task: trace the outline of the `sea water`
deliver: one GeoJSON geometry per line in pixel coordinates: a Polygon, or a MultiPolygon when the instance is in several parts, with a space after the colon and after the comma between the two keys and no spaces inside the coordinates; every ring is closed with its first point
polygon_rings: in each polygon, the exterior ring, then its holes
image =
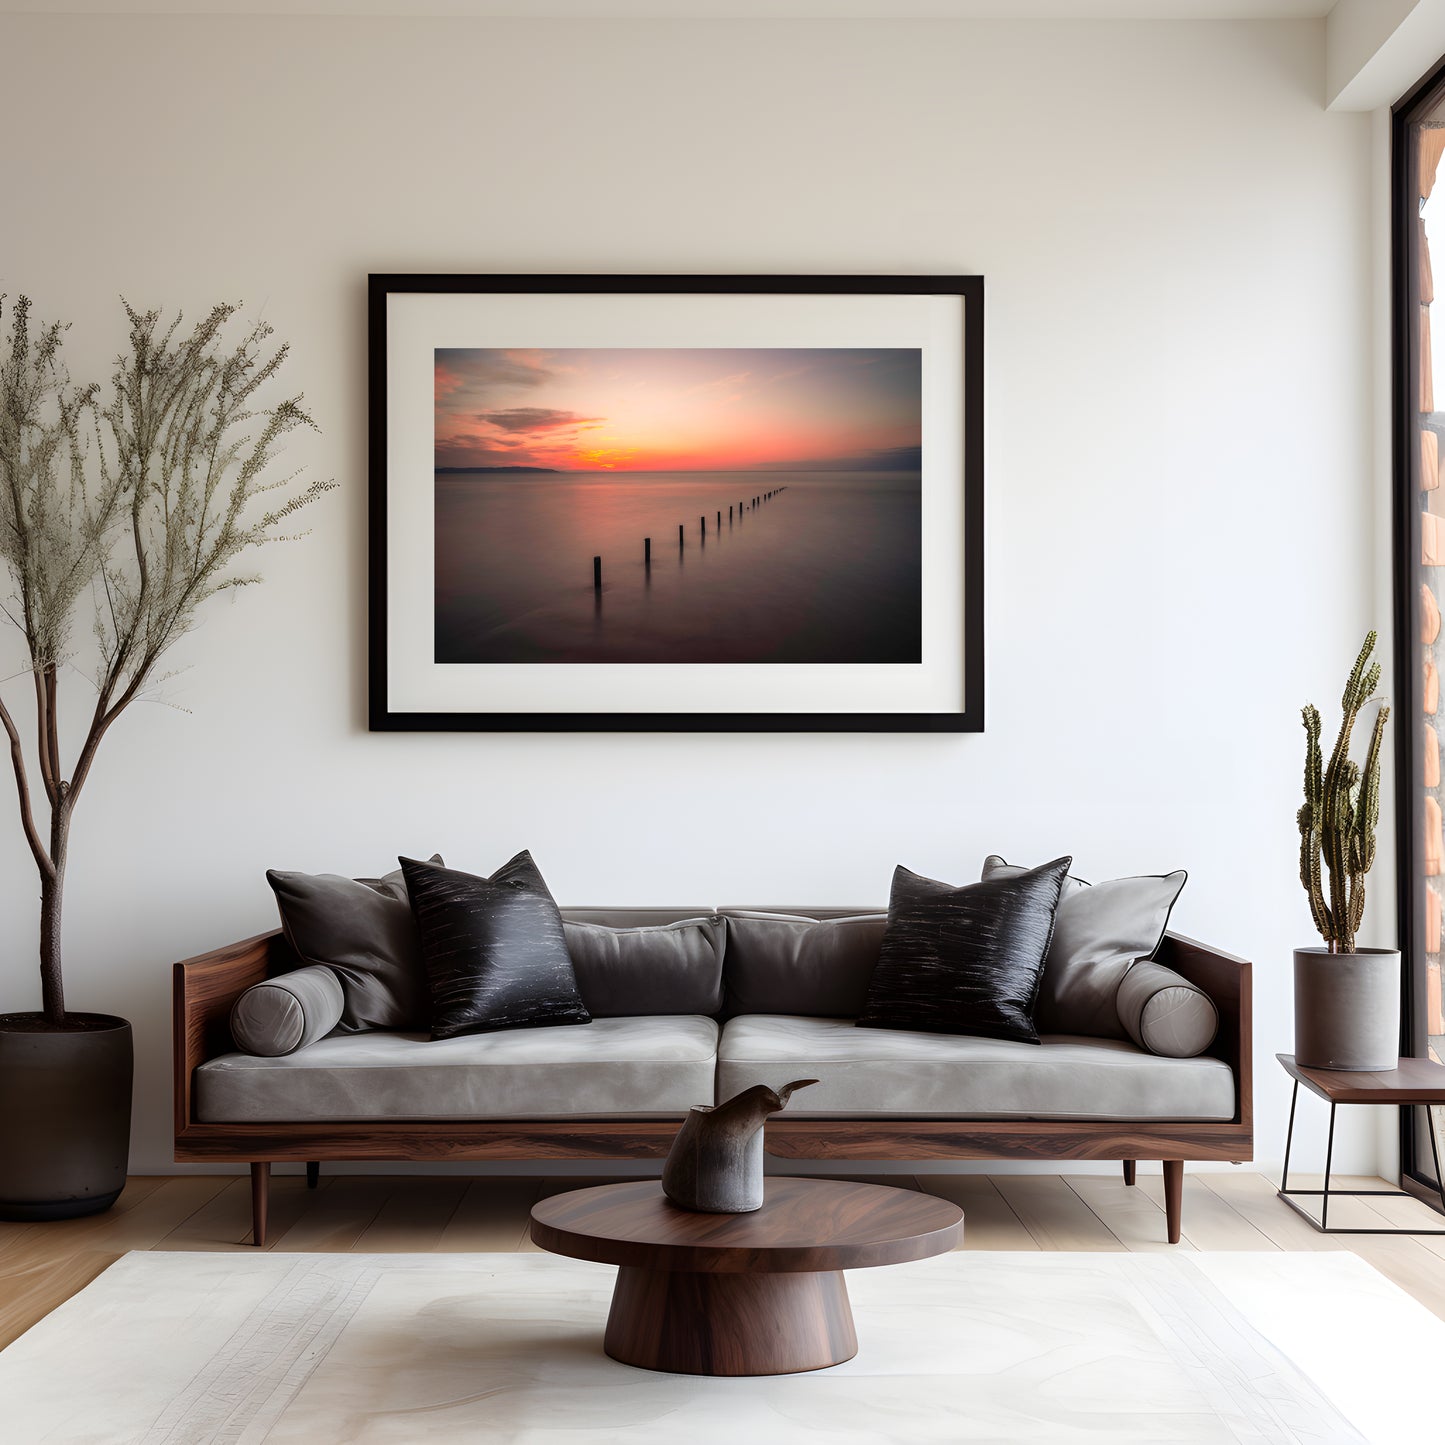
{"type": "Polygon", "coordinates": [[[440,663],[583,662],[642,663],[907,663],[921,660],[921,482],[918,472],[517,473],[436,475],[436,661],[440,663]],[[593,560],[601,556],[601,590],[594,589],[593,560]],[[651,538],[651,566],[644,562],[644,538],[651,538]]]}

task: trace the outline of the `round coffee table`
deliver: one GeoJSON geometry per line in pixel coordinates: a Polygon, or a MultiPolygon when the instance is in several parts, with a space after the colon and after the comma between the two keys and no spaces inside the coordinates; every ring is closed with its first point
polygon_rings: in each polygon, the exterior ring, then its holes
{"type": "Polygon", "coordinates": [[[763,1208],[748,1214],[698,1214],[672,1205],[654,1180],[589,1188],[543,1199],[531,1211],[531,1239],[550,1253],[619,1266],[604,1341],[605,1353],[624,1364],[673,1373],[738,1376],[781,1374],[825,1368],[852,1358],[859,1348],[842,1270],[904,1263],[949,1251],[962,1240],[963,1214],[954,1204],[916,1191],[819,1179],[768,1178],[763,1208]]]}

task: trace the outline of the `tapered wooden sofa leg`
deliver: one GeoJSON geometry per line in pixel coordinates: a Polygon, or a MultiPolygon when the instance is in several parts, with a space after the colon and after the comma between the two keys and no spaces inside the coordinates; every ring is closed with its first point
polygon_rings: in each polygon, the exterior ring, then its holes
{"type": "Polygon", "coordinates": [[[1132,1159],[1125,1159],[1122,1162],[1124,1185],[1133,1187],[1136,1183],[1136,1161],[1132,1159]]]}
{"type": "Polygon", "coordinates": [[[270,1171],[270,1162],[252,1162],[250,1166],[253,1227],[253,1243],[257,1248],[265,1246],[267,1236],[270,1171]]]}
{"type": "Polygon", "coordinates": [[[307,1188],[313,1190],[318,1187],[320,1170],[320,1161],[308,1161],[306,1165],[306,1178],[307,1188]]]}
{"type": "Polygon", "coordinates": [[[1164,1190],[1168,1243],[1178,1244],[1181,1237],[1183,1191],[1183,1160],[1164,1160],[1163,1165],[1164,1190]]]}

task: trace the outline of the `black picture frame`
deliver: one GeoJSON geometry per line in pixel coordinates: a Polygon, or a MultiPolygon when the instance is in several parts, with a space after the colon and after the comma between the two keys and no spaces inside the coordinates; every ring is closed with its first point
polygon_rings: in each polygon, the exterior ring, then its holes
{"type": "Polygon", "coordinates": [[[369,502],[369,642],[368,719],[370,731],[649,732],[888,732],[974,733],[984,731],[984,604],[984,281],[982,276],[823,276],[372,273],[368,279],[369,502]],[[963,699],[960,710],[931,712],[521,712],[445,712],[392,710],[389,700],[388,613],[388,302],[397,294],[622,294],[959,296],[963,301],[962,516],[963,699]]]}

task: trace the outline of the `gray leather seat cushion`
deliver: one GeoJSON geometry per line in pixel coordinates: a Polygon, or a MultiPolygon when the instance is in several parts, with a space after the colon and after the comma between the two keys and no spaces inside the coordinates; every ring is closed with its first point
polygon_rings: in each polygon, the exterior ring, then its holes
{"type": "Polygon", "coordinates": [[[196,1115],[203,1122],[281,1122],[399,1118],[525,1118],[684,1114],[691,1105],[713,1102],[718,1024],[702,1016],[597,1019],[588,1025],[527,1028],[434,1041],[415,1033],[378,1033],[327,1037],[284,1057],[258,1057],[234,1052],[204,1063],[195,1073],[196,1115]]]}
{"type": "Polygon", "coordinates": [[[1131,1042],[1046,1034],[1041,1045],[971,1037],[855,1027],[851,1021],[797,1016],[751,1015],[727,1021],[719,1044],[718,1099],[723,1099],[760,1082],[775,1088],[803,1076],[821,1080],[800,1096],[790,1113],[862,1116],[1069,1119],[1233,1119],[1235,1112],[1234,1080],[1229,1065],[1215,1058],[1166,1058],[1147,1053],[1131,1042]]]}

